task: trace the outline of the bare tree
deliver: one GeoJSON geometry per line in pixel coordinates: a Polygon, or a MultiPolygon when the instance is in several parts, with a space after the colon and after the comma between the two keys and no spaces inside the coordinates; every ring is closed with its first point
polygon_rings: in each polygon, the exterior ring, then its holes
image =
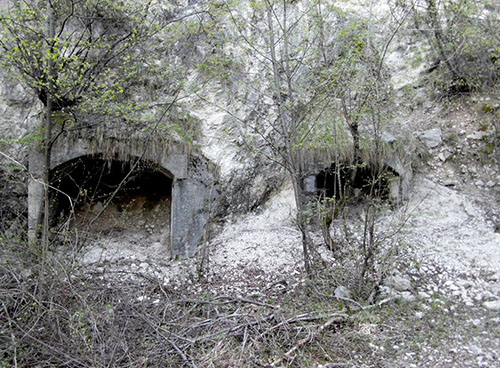
{"type": "MultiPolygon", "coordinates": [[[[374,131],[389,93],[383,68],[383,60],[393,34],[381,45],[375,44],[366,23],[355,16],[350,18],[339,11],[328,1],[307,2],[280,0],[263,0],[244,5],[225,5],[217,14],[222,21],[228,22],[231,26],[225,43],[245,54],[245,60],[250,60],[249,65],[242,65],[236,53],[229,55],[218,49],[217,63],[204,66],[203,70],[212,69],[214,75],[229,82],[239,80],[238,92],[231,94],[231,103],[225,108],[236,120],[236,128],[248,148],[257,153],[260,157],[279,164],[287,172],[293,186],[295,203],[297,208],[296,223],[301,233],[305,270],[311,271],[311,243],[308,226],[312,216],[311,198],[305,187],[305,179],[315,172],[313,160],[318,156],[325,162],[352,153],[354,164],[361,164],[361,138],[368,125],[374,131]],[[243,104],[247,118],[241,118],[238,104],[243,104]],[[248,95],[259,96],[256,101],[248,102],[248,95]],[[346,141],[345,131],[349,132],[351,137],[346,141]]],[[[398,23],[394,32],[400,27],[398,23]]]]}
{"type": "Polygon", "coordinates": [[[454,94],[467,92],[495,86],[498,82],[500,74],[499,69],[500,52],[498,48],[500,27],[499,14],[500,8],[497,2],[493,2],[481,0],[444,0],[440,1],[432,0],[414,0],[412,4],[416,28],[426,36],[432,51],[433,65],[428,71],[436,70],[442,64],[436,86],[448,94],[454,94]]]}
{"type": "Polygon", "coordinates": [[[255,152],[260,157],[280,165],[287,173],[292,183],[297,211],[295,219],[301,234],[305,271],[311,273],[311,254],[312,246],[308,226],[311,216],[310,199],[305,188],[304,179],[311,174],[307,159],[309,152],[315,148],[315,132],[327,122],[331,112],[328,108],[335,97],[325,89],[325,74],[329,74],[331,65],[326,64],[322,58],[324,38],[323,20],[318,15],[318,6],[312,3],[283,0],[262,0],[248,4],[224,5],[222,12],[219,7],[217,15],[229,23],[231,30],[225,42],[242,51],[251,62],[247,65],[238,64],[238,56],[225,63],[220,63],[228,57],[223,53],[219,57],[219,68],[215,69],[212,64],[205,66],[204,71],[212,67],[214,75],[225,79],[238,79],[244,87],[244,93],[230,96],[248,110],[249,119],[241,119],[233,106],[225,108],[236,120],[236,129],[249,149],[255,152]],[[257,100],[249,103],[246,98],[250,93],[259,96],[257,100]]]}

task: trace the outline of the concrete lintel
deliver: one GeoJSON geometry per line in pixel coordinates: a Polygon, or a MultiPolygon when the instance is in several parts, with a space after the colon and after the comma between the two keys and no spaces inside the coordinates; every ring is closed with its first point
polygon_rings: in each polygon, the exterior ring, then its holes
{"type": "MultiPolygon", "coordinates": [[[[183,152],[182,153],[168,152],[151,152],[148,150],[145,151],[136,147],[131,147],[127,151],[127,157],[122,158],[117,156],[117,159],[124,159],[132,157],[142,157],[147,160],[156,163],[169,172],[173,177],[181,179],[187,178],[188,174],[188,154],[183,152]]],[[[70,144],[63,143],[54,145],[52,149],[51,168],[52,169],[66,162],[79,157],[95,154],[100,152],[99,148],[94,147],[90,148],[91,144],[82,138],[70,144]]],[[[114,144],[120,145],[119,141],[114,144]]]]}
{"type": "Polygon", "coordinates": [[[163,158],[159,164],[164,168],[171,172],[174,177],[178,179],[183,179],[187,178],[188,174],[188,154],[171,154],[163,158]]]}

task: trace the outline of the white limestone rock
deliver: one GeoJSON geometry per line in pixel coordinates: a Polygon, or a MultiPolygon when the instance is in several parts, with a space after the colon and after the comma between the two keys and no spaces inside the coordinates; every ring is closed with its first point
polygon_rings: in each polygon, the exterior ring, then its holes
{"type": "Polygon", "coordinates": [[[410,281],[399,274],[394,274],[394,275],[387,278],[386,281],[386,285],[396,290],[401,292],[410,290],[411,288],[411,283],[410,281]]]}
{"type": "Polygon", "coordinates": [[[500,298],[499,300],[489,301],[483,303],[483,306],[490,310],[500,310],[500,298]]]}
{"type": "Polygon", "coordinates": [[[418,133],[418,136],[421,141],[430,149],[435,148],[441,145],[442,143],[442,132],[440,128],[436,128],[418,133]]]}
{"type": "Polygon", "coordinates": [[[341,285],[337,287],[334,292],[335,297],[340,298],[350,298],[350,294],[348,289],[345,287],[341,285]]]}

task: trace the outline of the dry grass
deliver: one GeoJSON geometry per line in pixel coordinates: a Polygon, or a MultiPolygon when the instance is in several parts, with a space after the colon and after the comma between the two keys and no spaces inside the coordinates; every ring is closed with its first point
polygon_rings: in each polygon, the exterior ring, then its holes
{"type": "MultiPolygon", "coordinates": [[[[45,286],[42,291],[36,273],[29,276],[13,263],[3,261],[0,268],[0,298],[2,311],[0,315],[0,367],[280,367],[393,367],[415,364],[419,367],[475,366],[477,359],[467,348],[484,342],[483,350],[494,352],[500,345],[499,335],[494,332],[493,316],[480,308],[466,309],[458,302],[434,294],[431,300],[408,303],[391,300],[382,304],[364,305],[358,301],[332,297],[335,284],[328,272],[318,271],[316,278],[284,292],[254,299],[250,296],[216,295],[210,292],[210,284],[188,279],[180,288],[165,285],[145,274],[95,273],[91,270],[54,262],[47,269],[45,286]],[[480,327],[472,328],[472,318],[484,321],[480,327]],[[205,292],[195,292],[201,284],[205,292]],[[416,312],[422,312],[424,316],[419,318],[416,312]]],[[[494,365],[494,355],[483,359],[494,365]]]]}

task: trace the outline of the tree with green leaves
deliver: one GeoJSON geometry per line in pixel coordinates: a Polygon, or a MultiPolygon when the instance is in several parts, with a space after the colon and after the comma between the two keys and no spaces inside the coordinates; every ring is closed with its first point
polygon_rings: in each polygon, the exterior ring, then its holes
{"type": "Polygon", "coordinates": [[[311,211],[311,198],[306,187],[306,179],[314,173],[316,155],[324,162],[354,152],[355,162],[360,160],[360,142],[363,128],[373,120],[376,104],[387,98],[386,79],[383,70],[383,52],[379,52],[363,22],[352,19],[330,1],[317,1],[261,0],[248,3],[236,2],[222,4],[218,1],[211,14],[221,23],[230,24],[226,39],[221,42],[230,53],[224,53],[224,46],[215,51],[213,59],[217,66],[204,64],[200,67],[203,72],[211,71],[213,76],[233,84],[237,79],[239,87],[228,97],[231,101],[224,109],[234,117],[236,132],[242,136],[247,148],[253,151],[261,158],[277,163],[287,172],[292,184],[297,211],[295,221],[301,233],[305,268],[307,272],[311,271],[311,253],[313,249],[308,225],[313,215],[311,211]]]}
{"type": "Polygon", "coordinates": [[[145,55],[140,46],[156,29],[152,26],[154,16],[148,12],[149,4],[126,5],[112,0],[60,0],[16,1],[12,0],[5,4],[0,14],[0,33],[1,65],[13,77],[30,89],[44,107],[45,115],[40,142],[45,154],[42,177],[34,179],[43,183],[44,194],[39,196],[44,202],[31,230],[32,241],[43,228],[42,244],[45,249],[48,243],[49,222],[49,173],[51,161],[51,148],[60,135],[75,120],[74,116],[79,113],[94,113],[118,115],[134,111],[137,107],[125,99],[127,88],[136,82],[145,64],[145,55]],[[57,133],[53,129],[57,122],[57,133]]]}
{"type": "MultiPolygon", "coordinates": [[[[233,79],[239,79],[245,87],[244,96],[252,93],[260,96],[258,101],[247,106],[253,119],[245,121],[236,119],[237,129],[242,135],[247,148],[255,152],[260,157],[280,165],[286,171],[292,183],[297,210],[295,220],[301,234],[305,271],[311,273],[311,257],[312,245],[308,225],[310,218],[309,198],[303,182],[309,174],[305,160],[305,156],[310,148],[310,139],[314,130],[322,123],[322,117],[332,97],[324,93],[318,88],[317,73],[322,60],[318,57],[319,47],[317,33],[318,29],[317,8],[315,3],[308,4],[284,0],[264,0],[251,2],[247,4],[227,4],[223,7],[222,14],[234,31],[233,39],[226,41],[243,50],[244,57],[251,61],[250,68],[238,66],[239,60],[232,60],[233,66],[225,69],[233,79]]],[[[237,95],[233,97],[245,103],[245,97],[237,95]]]]}

